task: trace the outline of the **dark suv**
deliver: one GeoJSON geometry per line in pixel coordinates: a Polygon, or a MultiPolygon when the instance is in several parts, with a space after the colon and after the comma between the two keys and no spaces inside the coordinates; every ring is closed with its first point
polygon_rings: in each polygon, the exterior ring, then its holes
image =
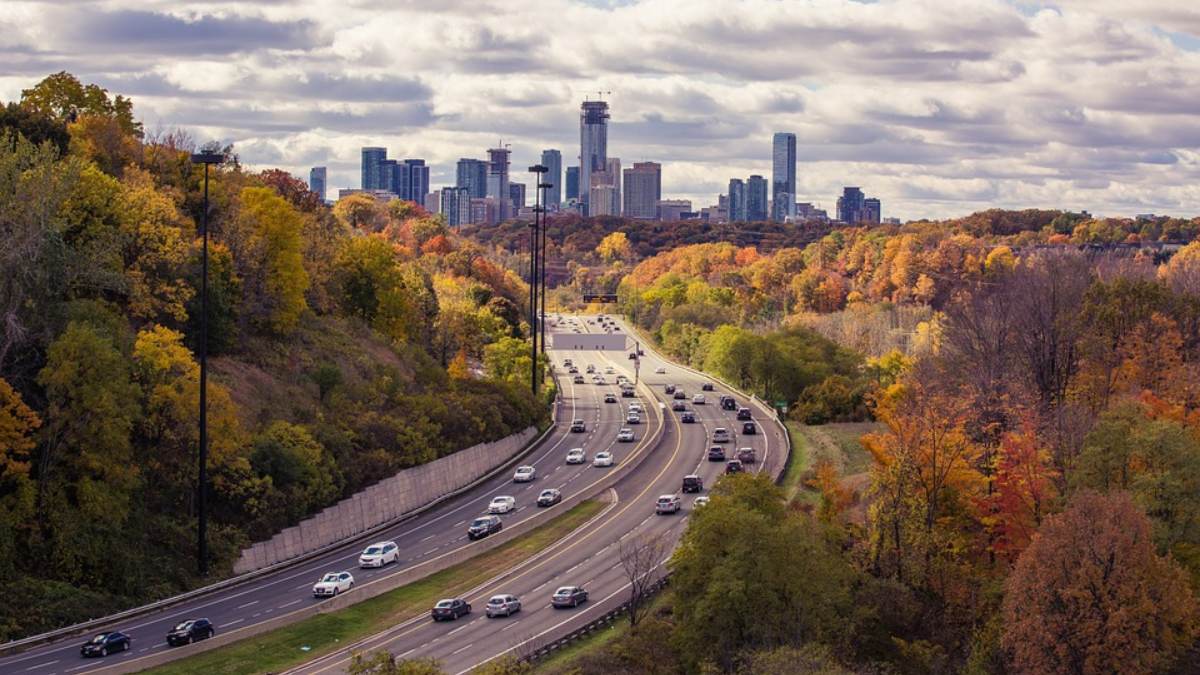
{"type": "Polygon", "coordinates": [[[736,400],[730,396],[722,395],[720,399],[720,407],[725,410],[736,411],[738,407],[736,400]]]}
{"type": "Polygon", "coordinates": [[[736,419],[740,421],[747,421],[752,419],[751,409],[747,407],[742,407],[737,410],[737,414],[736,419]]]}
{"type": "Polygon", "coordinates": [[[753,435],[757,433],[756,426],[754,422],[746,422],[743,424],[742,431],[743,435],[753,435]]]}
{"type": "Polygon", "coordinates": [[[734,459],[727,462],[725,471],[727,474],[740,473],[744,471],[742,463],[738,460],[734,459]]]}
{"type": "Polygon", "coordinates": [[[676,390],[676,386],[672,384],[668,384],[664,386],[664,392],[667,394],[674,394],[675,390],[676,390]]]}
{"type": "Polygon", "coordinates": [[[744,464],[752,464],[756,462],[756,458],[755,449],[748,447],[743,447],[738,450],[735,458],[744,464]]]}
{"type": "Polygon", "coordinates": [[[471,524],[468,529],[468,537],[472,540],[479,539],[500,531],[502,528],[502,523],[499,517],[494,515],[488,515],[476,518],[471,524]]]}
{"type": "Polygon", "coordinates": [[[688,475],[683,478],[682,485],[682,492],[686,493],[699,492],[703,491],[703,485],[702,478],[697,475],[688,475]]]}
{"type": "Polygon", "coordinates": [[[167,635],[168,646],[176,646],[188,644],[200,640],[210,638],[215,634],[215,628],[207,618],[201,618],[178,623],[167,635]]]}
{"type": "Polygon", "coordinates": [[[680,420],[683,423],[695,423],[696,419],[694,413],[690,411],[685,411],[681,413],[680,420]]]}
{"type": "Polygon", "coordinates": [[[708,461],[726,461],[725,450],[720,446],[713,446],[708,449],[707,457],[708,461]]]}

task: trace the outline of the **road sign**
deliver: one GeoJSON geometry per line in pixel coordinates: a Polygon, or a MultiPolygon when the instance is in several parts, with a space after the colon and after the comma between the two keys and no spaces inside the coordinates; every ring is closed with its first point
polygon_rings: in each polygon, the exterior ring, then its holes
{"type": "Polygon", "coordinates": [[[585,303],[617,303],[617,294],[611,293],[584,293],[582,297],[585,303]]]}

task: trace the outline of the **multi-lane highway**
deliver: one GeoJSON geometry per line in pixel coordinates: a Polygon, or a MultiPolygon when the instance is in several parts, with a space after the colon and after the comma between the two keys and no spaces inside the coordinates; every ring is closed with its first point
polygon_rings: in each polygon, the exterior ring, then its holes
{"type": "MultiPolygon", "coordinates": [[[[739,432],[734,413],[718,409],[719,386],[707,395],[706,405],[692,405],[690,398],[706,379],[676,366],[648,350],[641,361],[639,399],[647,410],[639,426],[624,423],[630,398],[617,397],[617,403],[604,403],[605,393],[618,393],[616,374],[634,377],[633,364],[623,352],[589,352],[551,353],[553,363],[561,372],[563,358],[572,358],[582,374],[589,363],[605,378],[605,385],[593,384],[589,374],[577,385],[569,375],[558,378],[563,388],[558,430],[523,462],[537,467],[536,480],[516,485],[506,473],[372,538],[398,542],[402,554],[399,563],[377,570],[357,569],[357,557],[367,542],[358,541],[308,561],[150,615],[105,627],[132,635],[132,649],[102,659],[82,660],[78,648],[82,638],[65,639],[0,659],[0,673],[82,673],[115,666],[132,671],[148,665],[148,657],[167,649],[165,634],[178,621],[204,616],[212,620],[220,633],[231,633],[322,601],[312,598],[310,588],[324,572],[351,570],[359,587],[414,568],[436,569],[467,546],[466,526],[497,494],[514,496],[517,509],[500,517],[509,529],[534,515],[536,494],[547,487],[560,488],[565,496],[590,491],[615,468],[596,468],[589,462],[600,449],[613,451],[618,466],[625,461],[637,466],[615,484],[616,504],[586,527],[467,598],[479,612],[456,622],[432,624],[426,616],[410,621],[360,645],[363,649],[387,648],[396,654],[438,657],[451,673],[471,668],[518,645],[561,633],[622,602],[625,582],[616,552],[619,538],[631,532],[663,536],[673,543],[680,533],[693,498],[686,497],[681,515],[654,517],[653,504],[659,494],[678,492],[683,474],[699,473],[710,487],[725,466],[704,461],[708,437],[717,425],[739,432]],[[481,610],[488,597],[499,592],[519,595],[525,610],[507,619],[483,620],[481,610]],[[592,600],[577,610],[549,610],[549,596],[558,585],[584,584],[592,600]],[[662,388],[671,382],[688,392],[688,407],[698,415],[696,424],[681,424],[662,388]],[[568,448],[584,447],[589,461],[579,465],[564,464],[568,448]],[[617,431],[630,425],[638,434],[635,443],[616,443],[617,431]],[[578,417],[586,422],[586,433],[570,433],[570,422],[578,417]]],[[[761,434],[736,438],[728,447],[754,446],[761,462],[751,468],[775,467],[782,461],[783,441],[763,410],[754,409],[761,434]]],[[[348,652],[338,652],[301,668],[305,672],[334,672],[344,668],[348,652]]],[[[565,318],[553,331],[597,331],[591,317],[565,318]]]]}
{"type": "MultiPolygon", "coordinates": [[[[620,540],[632,536],[664,537],[670,551],[682,532],[696,495],[683,495],[684,510],[677,515],[656,516],[653,508],[658,495],[680,493],[683,475],[699,474],[708,490],[725,471],[725,462],[707,462],[707,451],[714,428],[723,427],[733,432],[733,441],[725,444],[730,455],[738,447],[754,447],[759,460],[747,469],[778,472],[784,461],[784,440],[764,409],[753,409],[759,434],[743,437],[735,412],[720,409],[718,396],[730,393],[717,384],[711,392],[702,392],[702,385],[710,379],[678,367],[647,349],[640,366],[641,381],[650,387],[666,425],[662,439],[643,463],[616,484],[617,505],[583,531],[579,531],[539,557],[518,566],[501,579],[486,584],[463,596],[474,607],[474,613],[453,622],[434,622],[426,615],[411,619],[380,634],[290,671],[307,675],[344,672],[353,652],[386,649],[400,657],[435,657],[448,673],[464,673],[509,651],[527,649],[581,626],[624,602],[628,596],[628,580],[619,560],[620,540]],[[552,609],[549,599],[556,588],[567,585],[581,585],[590,593],[590,601],[576,609],[552,609]],[[510,617],[486,618],[482,610],[488,598],[497,594],[514,594],[522,600],[523,610],[510,617]],[[681,412],[670,411],[671,397],[664,392],[666,384],[673,384],[687,392],[687,408],[696,414],[695,424],[680,423],[681,412]],[[704,393],[705,404],[692,404],[693,394],[704,393]]],[[[581,358],[578,352],[550,352],[556,367],[562,368],[563,358],[571,358],[577,367],[594,364],[601,373],[608,365],[632,378],[634,369],[624,354],[593,353],[581,358]]],[[[616,403],[604,404],[619,417],[630,399],[618,398],[616,403]]],[[[615,385],[578,385],[616,393],[615,385]]],[[[584,318],[574,320],[583,330],[596,329],[584,318]]],[[[590,453],[608,445],[604,442],[585,446],[590,453]]],[[[615,415],[602,411],[601,419],[612,419],[615,415]]],[[[557,329],[573,330],[571,323],[557,329]]]]}

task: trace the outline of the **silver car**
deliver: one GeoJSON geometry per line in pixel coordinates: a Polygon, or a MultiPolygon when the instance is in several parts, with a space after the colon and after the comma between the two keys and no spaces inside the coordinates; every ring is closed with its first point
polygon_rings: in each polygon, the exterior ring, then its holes
{"type": "Polygon", "coordinates": [[[521,610],[521,601],[515,596],[507,594],[492,596],[486,604],[485,611],[487,618],[493,618],[499,616],[509,616],[521,610]]]}

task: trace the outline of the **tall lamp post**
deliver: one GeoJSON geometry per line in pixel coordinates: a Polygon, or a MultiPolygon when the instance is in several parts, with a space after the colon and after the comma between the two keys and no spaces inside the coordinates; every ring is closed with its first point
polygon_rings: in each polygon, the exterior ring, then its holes
{"type": "Polygon", "coordinates": [[[203,209],[202,218],[202,276],[201,299],[201,330],[199,344],[200,378],[199,409],[199,448],[197,493],[198,537],[197,555],[199,576],[206,576],[208,571],[207,526],[206,498],[207,494],[207,452],[208,448],[207,429],[207,392],[208,254],[209,182],[209,166],[223,162],[223,155],[216,153],[199,153],[191,155],[191,162],[204,165],[203,209]]]}
{"type": "MultiPolygon", "coordinates": [[[[539,261],[540,236],[539,229],[539,216],[540,198],[535,189],[534,221],[530,224],[530,315],[531,343],[531,390],[536,395],[538,391],[538,369],[537,365],[539,328],[538,317],[539,261]]],[[[539,169],[546,169],[538,164],[529,168],[529,172],[535,172],[539,169]]]]}
{"type": "Polygon", "coordinates": [[[547,241],[548,231],[547,214],[548,206],[546,199],[547,195],[546,190],[555,186],[551,183],[542,181],[542,175],[548,172],[548,167],[538,165],[537,178],[537,191],[540,198],[540,206],[535,206],[541,213],[541,332],[542,353],[546,352],[546,345],[545,326],[547,285],[546,274],[547,241]]]}

